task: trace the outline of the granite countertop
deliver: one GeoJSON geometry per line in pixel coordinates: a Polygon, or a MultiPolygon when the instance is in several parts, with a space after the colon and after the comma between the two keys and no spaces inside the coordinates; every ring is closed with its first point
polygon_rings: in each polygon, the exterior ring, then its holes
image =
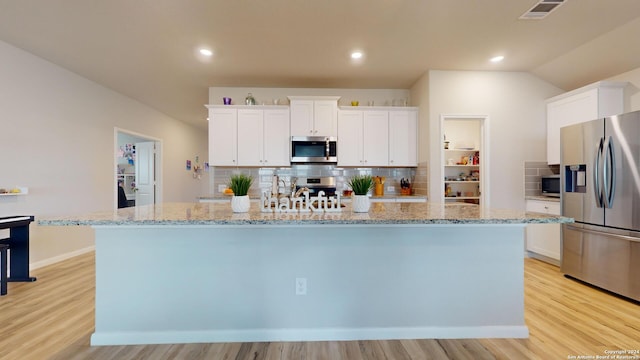
{"type": "Polygon", "coordinates": [[[543,201],[556,202],[560,202],[560,198],[558,197],[553,197],[541,195],[528,195],[530,196],[525,196],[525,200],[536,200],[543,201]]]}
{"type": "Polygon", "coordinates": [[[515,224],[538,223],[562,223],[573,222],[573,219],[551,215],[527,213],[523,211],[499,209],[484,209],[476,205],[468,204],[410,203],[393,203],[373,203],[368,213],[353,213],[349,203],[339,212],[281,213],[262,213],[257,205],[253,203],[248,213],[233,213],[229,203],[167,203],[127,208],[78,216],[38,219],[38,225],[59,225],[63,226],[84,225],[100,226],[179,225],[303,225],[326,224],[515,224]]]}
{"type": "MultiPolygon", "coordinates": [[[[388,195],[378,196],[374,195],[370,197],[373,201],[380,200],[404,200],[427,201],[427,195],[412,195],[390,194],[386,194],[388,195]]],[[[227,195],[210,195],[206,196],[201,196],[196,199],[202,201],[230,201],[231,196],[227,195]]],[[[345,197],[341,197],[341,201],[350,201],[350,197],[345,197]]],[[[259,196],[256,198],[252,198],[252,200],[259,201],[259,196]]]]}

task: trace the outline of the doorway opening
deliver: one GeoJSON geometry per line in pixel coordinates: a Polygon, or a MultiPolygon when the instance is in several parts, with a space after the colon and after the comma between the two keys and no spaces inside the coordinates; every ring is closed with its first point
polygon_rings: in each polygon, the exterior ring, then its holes
{"type": "Polygon", "coordinates": [[[489,207],[489,143],[489,115],[468,115],[440,114],[440,139],[444,140],[440,147],[440,175],[441,203],[466,203],[475,204],[485,207],[489,207]]]}
{"type": "Polygon", "coordinates": [[[146,135],[115,127],[114,132],[114,176],[115,180],[114,197],[114,209],[125,207],[147,205],[161,202],[162,186],[161,158],[162,140],[146,135]]]}

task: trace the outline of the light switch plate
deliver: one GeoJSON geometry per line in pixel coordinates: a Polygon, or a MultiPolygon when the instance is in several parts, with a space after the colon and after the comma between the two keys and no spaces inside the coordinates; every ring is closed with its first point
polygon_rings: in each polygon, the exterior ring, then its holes
{"type": "Polygon", "coordinates": [[[218,192],[223,193],[224,191],[227,187],[227,186],[223,184],[219,184],[218,188],[218,192]]]}

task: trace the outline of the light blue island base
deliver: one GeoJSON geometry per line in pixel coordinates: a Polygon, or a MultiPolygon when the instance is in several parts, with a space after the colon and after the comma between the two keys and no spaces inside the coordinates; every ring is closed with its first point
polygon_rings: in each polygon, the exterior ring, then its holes
{"type": "Polygon", "coordinates": [[[286,341],[450,338],[528,338],[528,329],[524,321],[524,223],[506,224],[310,224],[194,225],[94,225],[96,237],[96,289],[95,332],[91,338],[91,345],[155,344],[163,343],[286,341]],[[296,279],[306,278],[306,295],[296,295],[296,279]]]}

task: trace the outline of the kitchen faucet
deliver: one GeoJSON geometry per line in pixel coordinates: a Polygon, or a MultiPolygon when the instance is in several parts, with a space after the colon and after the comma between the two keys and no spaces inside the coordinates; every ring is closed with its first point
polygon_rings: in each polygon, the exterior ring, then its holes
{"type": "Polygon", "coordinates": [[[292,198],[295,196],[296,190],[296,186],[298,178],[296,177],[292,177],[290,183],[291,196],[292,198]]]}

